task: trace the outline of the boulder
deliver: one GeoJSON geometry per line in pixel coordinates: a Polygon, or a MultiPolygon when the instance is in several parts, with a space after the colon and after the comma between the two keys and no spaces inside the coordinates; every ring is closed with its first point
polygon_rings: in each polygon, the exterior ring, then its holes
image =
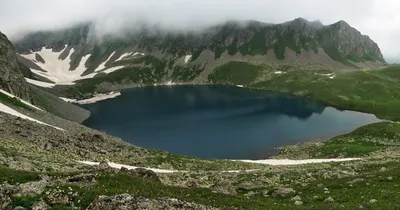
{"type": "Polygon", "coordinates": [[[235,187],[228,181],[224,180],[217,183],[210,187],[211,190],[216,193],[228,194],[232,195],[236,195],[237,193],[235,187]]]}
{"type": "Polygon", "coordinates": [[[292,188],[285,188],[279,187],[281,188],[277,188],[273,189],[272,193],[270,194],[274,197],[286,197],[290,195],[294,194],[297,192],[292,188]]]}

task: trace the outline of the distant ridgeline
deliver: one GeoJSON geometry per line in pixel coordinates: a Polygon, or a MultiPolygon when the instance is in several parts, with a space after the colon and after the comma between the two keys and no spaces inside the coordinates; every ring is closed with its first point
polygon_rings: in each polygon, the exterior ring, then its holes
{"type": "Polygon", "coordinates": [[[318,68],[345,69],[370,68],[386,65],[378,45],[367,36],[363,35],[344,21],[325,26],[318,22],[310,22],[301,18],[280,24],[270,24],[253,21],[240,22],[233,21],[207,28],[201,32],[171,33],[150,29],[145,29],[126,34],[123,38],[117,38],[113,36],[104,36],[101,40],[94,38],[92,31],[93,24],[82,24],[65,30],[35,32],[14,43],[18,56],[19,61],[32,69],[36,79],[43,81],[52,82],[63,84],[85,79],[97,84],[95,89],[92,84],[81,87],[80,91],[87,92],[95,91],[102,84],[103,89],[117,89],[135,85],[156,84],[170,82],[190,82],[197,83],[208,82],[208,76],[218,67],[232,61],[241,61],[255,63],[265,63],[303,65],[305,69],[317,64],[318,68]],[[55,68],[64,71],[64,75],[53,72],[55,68]]]}

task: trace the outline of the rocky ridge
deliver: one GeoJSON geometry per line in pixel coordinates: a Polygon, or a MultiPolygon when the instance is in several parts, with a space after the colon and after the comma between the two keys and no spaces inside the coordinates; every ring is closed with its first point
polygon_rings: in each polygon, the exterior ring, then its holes
{"type": "MultiPolygon", "coordinates": [[[[154,29],[155,33],[148,29],[127,33],[125,38],[117,38],[113,36],[105,36],[100,41],[93,36],[91,23],[78,25],[72,28],[56,31],[47,31],[28,34],[24,39],[14,42],[17,52],[21,54],[34,53],[41,50],[43,46],[57,52],[64,50],[58,58],[63,60],[67,57],[71,49],[74,49],[68,70],[75,70],[84,56],[90,54],[89,58],[85,64],[87,68],[86,74],[90,73],[106,60],[109,66],[125,53],[130,52],[137,52],[144,53],[172,63],[174,65],[183,65],[187,63],[176,60],[184,56],[190,56],[189,64],[200,64],[205,68],[213,68],[206,63],[228,56],[250,56],[250,60],[258,61],[257,56],[263,56],[263,62],[280,61],[290,60],[301,54],[312,52],[317,55],[326,53],[330,59],[336,62],[335,68],[356,68],[366,62],[382,65],[384,60],[378,45],[367,36],[363,35],[344,21],[340,21],[331,25],[324,26],[319,22],[310,22],[302,18],[280,24],[268,24],[255,21],[233,21],[211,27],[201,32],[190,32],[183,34],[170,33],[154,29]],[[207,51],[211,51],[212,56],[206,56],[207,51]],[[291,56],[291,52],[296,53],[291,56]]],[[[311,61],[317,63],[327,63],[317,57],[311,61]]],[[[39,63],[44,60],[36,55],[39,63]]]]}
{"type": "Polygon", "coordinates": [[[8,40],[6,36],[0,32],[0,88],[27,101],[32,101],[32,98],[29,85],[26,83],[21,70],[20,65],[17,61],[15,52],[12,43],[8,40]]]}
{"type": "Polygon", "coordinates": [[[28,34],[25,38],[14,42],[18,56],[19,61],[32,70],[32,74],[25,77],[52,83],[65,79],[65,75],[74,75],[74,86],[60,87],[64,84],[58,84],[55,88],[51,87],[58,96],[70,97],[80,99],[88,98],[99,92],[106,92],[145,85],[168,84],[188,84],[213,83],[209,76],[218,68],[230,62],[236,61],[268,65],[278,69],[288,65],[295,69],[332,69],[349,70],[380,67],[386,65],[381,52],[377,44],[367,36],[362,34],[343,20],[330,25],[324,25],[317,21],[311,22],[302,18],[280,24],[270,24],[254,21],[230,21],[226,23],[210,27],[200,32],[171,33],[155,29],[144,28],[133,32],[127,31],[123,38],[105,34],[100,40],[95,37],[92,29],[94,24],[86,23],[62,30],[56,31],[45,31],[28,34]],[[57,62],[63,74],[45,74],[43,70],[48,72],[53,70],[44,68],[47,64],[57,62]],[[51,51],[57,57],[50,60],[51,51]]]}

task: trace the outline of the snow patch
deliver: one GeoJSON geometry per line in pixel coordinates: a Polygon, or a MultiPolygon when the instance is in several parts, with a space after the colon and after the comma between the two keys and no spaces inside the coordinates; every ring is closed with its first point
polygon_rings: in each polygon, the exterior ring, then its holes
{"type": "Polygon", "coordinates": [[[19,98],[12,94],[7,92],[8,91],[5,91],[1,89],[0,88],[0,92],[12,98],[16,98],[17,99],[26,105],[41,111],[43,111],[43,110],[39,108],[24,100],[19,98]]]}
{"type": "Polygon", "coordinates": [[[144,53],[136,52],[131,55],[132,56],[140,55],[143,56],[146,54],[144,53]]]}
{"type": "MultiPolygon", "coordinates": [[[[139,167],[128,165],[115,163],[113,162],[107,162],[108,165],[112,168],[119,169],[123,168],[127,168],[129,170],[133,170],[138,168],[142,168],[144,167],[139,167]]],[[[145,167],[144,169],[154,171],[152,172],[159,173],[185,173],[189,171],[175,170],[160,169],[154,168],[149,168],[145,167]]],[[[260,170],[258,169],[252,169],[250,170],[233,170],[223,171],[221,172],[230,173],[237,173],[245,171],[246,172],[250,172],[260,170]]],[[[85,161],[78,161],[76,162],[80,163],[93,166],[101,165],[100,164],[99,162],[85,161]]]]}
{"type": "Polygon", "coordinates": [[[51,83],[45,82],[40,81],[27,78],[25,78],[26,81],[31,84],[42,87],[51,88],[55,86],[56,85],[55,83],[51,83]]]}
{"type": "Polygon", "coordinates": [[[191,58],[192,58],[192,55],[186,55],[185,58],[185,63],[186,65],[191,58]]]}
{"type": "Polygon", "coordinates": [[[168,86],[175,85],[175,83],[171,81],[169,81],[164,84],[168,86]]]}
{"type": "Polygon", "coordinates": [[[285,72],[280,71],[276,71],[273,73],[278,74],[283,74],[285,72]]]}
{"type": "MultiPolygon", "coordinates": [[[[233,161],[237,161],[251,163],[271,165],[295,165],[315,163],[334,162],[341,162],[357,160],[361,160],[361,158],[339,158],[337,159],[309,159],[301,160],[277,159],[255,160],[231,160],[233,161]]],[[[107,162],[108,165],[112,168],[120,169],[123,167],[132,170],[137,168],[141,168],[142,167],[138,167],[129,165],[119,164],[111,162],[107,162]]],[[[171,173],[186,172],[188,171],[170,170],[161,169],[153,168],[145,168],[145,169],[153,171],[156,173],[171,173]]],[[[221,171],[227,173],[250,172],[260,170],[258,169],[251,169],[247,170],[235,170],[221,171]]],[[[99,162],[85,161],[76,161],[83,164],[95,166],[100,164],[99,162]]]]}
{"type": "Polygon", "coordinates": [[[62,97],[58,97],[61,99],[65,101],[66,102],[72,103],[77,101],[77,99],[71,99],[62,97]]]}
{"type": "Polygon", "coordinates": [[[47,50],[44,46],[39,52],[33,52],[30,54],[20,54],[25,58],[36,62],[36,64],[47,72],[43,72],[38,70],[32,70],[33,73],[43,76],[57,83],[70,82],[70,74],[75,71],[69,72],[71,59],[70,58],[74,51],[73,47],[70,51],[69,54],[64,60],[60,60],[59,57],[61,53],[65,51],[67,47],[65,44],[65,48],[59,52],[54,52],[51,48],[47,50]],[[38,62],[36,59],[36,53],[40,55],[45,61],[45,63],[38,62]]]}
{"type": "Polygon", "coordinates": [[[335,159],[310,159],[300,160],[280,159],[275,159],[255,160],[236,160],[234,161],[238,161],[250,163],[264,164],[269,165],[297,165],[314,163],[318,163],[335,162],[343,162],[348,161],[361,160],[361,158],[339,158],[335,159]]]}
{"type": "Polygon", "coordinates": [[[121,55],[116,61],[119,61],[131,55],[133,53],[125,53],[121,55]]]}
{"type": "Polygon", "coordinates": [[[30,117],[19,112],[1,103],[0,104],[0,111],[6,113],[10,114],[14,116],[19,117],[23,119],[29,120],[34,122],[48,126],[55,128],[59,130],[64,130],[58,127],[53,126],[42,122],[30,117]]]}
{"type": "Polygon", "coordinates": [[[145,54],[146,53],[134,52],[136,53],[130,52],[128,53],[124,53],[115,61],[119,61],[124,59],[128,57],[133,57],[139,55],[144,56],[145,54]]]}
{"type": "Polygon", "coordinates": [[[327,74],[317,74],[321,76],[325,76],[331,79],[335,78],[336,74],[335,76],[335,73],[331,73],[327,74]]]}
{"type": "Polygon", "coordinates": [[[117,97],[121,95],[121,93],[119,92],[113,92],[112,90],[112,92],[104,94],[98,94],[91,98],[86,99],[82,100],[72,99],[61,97],[59,98],[67,102],[71,103],[84,104],[88,104],[95,103],[95,102],[109,99],[117,97]]]}
{"type": "MultiPolygon", "coordinates": [[[[136,169],[141,167],[139,167],[133,166],[121,164],[119,164],[111,162],[106,163],[112,168],[121,169],[123,167],[128,169],[131,170],[136,169]]],[[[168,173],[181,172],[185,172],[183,171],[167,170],[163,169],[147,168],[144,169],[149,170],[156,172],[157,173],[168,173]]],[[[76,161],[83,164],[95,166],[100,164],[99,162],[85,161],[76,161]]]]}
{"type": "Polygon", "coordinates": [[[124,66],[114,66],[116,67],[112,67],[107,69],[101,72],[107,73],[105,74],[108,74],[117,70],[124,68],[124,66]]]}
{"type": "Polygon", "coordinates": [[[235,86],[243,88],[243,85],[237,85],[235,86]]]}
{"type": "Polygon", "coordinates": [[[94,71],[95,72],[97,72],[106,68],[105,67],[106,64],[111,58],[115,53],[114,51],[107,59],[107,60],[100,64],[94,71]]]}
{"type": "MultiPolygon", "coordinates": [[[[21,54],[21,56],[34,62],[46,72],[34,69],[30,69],[33,73],[46,78],[55,83],[55,84],[48,83],[30,79],[26,79],[29,83],[37,85],[43,87],[48,87],[50,88],[56,85],[74,85],[77,80],[93,78],[98,72],[111,73],[124,67],[122,66],[113,67],[106,69],[105,65],[111,58],[115,53],[114,51],[105,62],[101,63],[95,70],[95,72],[84,76],[81,75],[87,70],[86,63],[89,58],[90,58],[91,54],[86,55],[82,57],[80,62],[78,66],[75,70],[70,70],[71,56],[74,52],[74,50],[72,47],[67,57],[63,60],[59,59],[60,54],[65,51],[68,46],[66,44],[65,47],[62,51],[58,52],[53,52],[51,48],[47,50],[44,46],[39,52],[32,52],[29,54],[21,54]],[[45,61],[45,63],[41,63],[36,60],[36,53],[40,55],[45,61]]],[[[133,53],[125,53],[118,58],[117,61],[122,59],[127,56],[131,55],[133,53]]],[[[133,55],[139,54],[144,55],[144,53],[138,53],[138,52],[133,55]]]]}

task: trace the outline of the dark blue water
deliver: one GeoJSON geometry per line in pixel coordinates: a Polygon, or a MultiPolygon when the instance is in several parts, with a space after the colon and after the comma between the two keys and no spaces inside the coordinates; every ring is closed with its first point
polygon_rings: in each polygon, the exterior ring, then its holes
{"type": "Polygon", "coordinates": [[[303,98],[233,87],[221,86],[158,86],[154,87],[137,88],[123,91],[121,97],[83,106],[91,111],[91,117],[83,123],[89,127],[107,132],[109,134],[120,137],[132,144],[146,148],[165,150],[170,152],[204,158],[258,159],[268,157],[276,147],[310,141],[325,140],[336,135],[347,133],[363,125],[378,121],[374,115],[350,111],[340,111],[334,108],[326,107],[312,101],[303,98]]]}

